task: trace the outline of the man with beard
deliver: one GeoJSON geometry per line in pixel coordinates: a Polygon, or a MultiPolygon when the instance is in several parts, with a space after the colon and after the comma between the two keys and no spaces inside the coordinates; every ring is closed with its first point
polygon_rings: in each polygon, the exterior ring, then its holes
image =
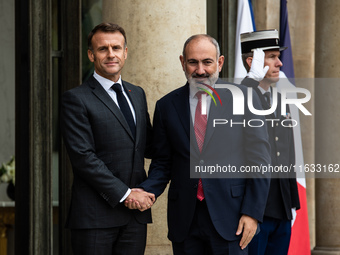
{"type": "MultiPolygon", "coordinates": [[[[226,166],[231,165],[238,169],[244,166],[253,166],[268,165],[270,162],[269,145],[267,141],[267,132],[265,126],[254,128],[248,126],[238,125],[231,127],[222,125],[215,128],[213,124],[213,119],[232,119],[237,122],[246,121],[253,118],[264,120],[264,118],[253,115],[247,108],[244,115],[234,116],[232,111],[233,107],[233,97],[229,89],[216,89],[224,106],[210,104],[211,100],[210,96],[202,95],[201,89],[211,92],[216,83],[223,83],[218,77],[224,62],[224,56],[221,56],[218,44],[215,39],[207,35],[194,35],[185,42],[182,56],[179,58],[188,81],[186,85],[175,90],[165,96],[157,102],[154,117],[154,145],[155,153],[150,167],[148,179],[141,184],[140,188],[157,196],[162,194],[169,181],[171,181],[168,196],[168,237],[172,242],[174,255],[183,254],[208,255],[219,254],[247,254],[247,246],[256,232],[258,224],[262,219],[269,187],[269,181],[265,178],[230,178],[229,172],[222,178],[204,178],[191,178],[194,171],[195,166],[203,166],[215,165],[226,166]],[[207,114],[202,114],[202,97],[207,99],[207,114]]],[[[129,200],[125,205],[134,210],[139,204],[129,200]]],[[[259,107],[259,100],[256,94],[253,99],[254,105],[259,107]]],[[[246,88],[242,86],[237,87],[246,95],[246,88]]]]}

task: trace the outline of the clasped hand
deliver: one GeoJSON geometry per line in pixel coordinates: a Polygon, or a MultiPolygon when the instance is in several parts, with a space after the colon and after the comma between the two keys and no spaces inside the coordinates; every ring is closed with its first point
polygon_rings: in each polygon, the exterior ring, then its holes
{"type": "Polygon", "coordinates": [[[154,204],[155,200],[155,195],[151,193],[146,192],[142,189],[136,188],[132,188],[131,191],[130,195],[127,197],[124,203],[126,207],[128,207],[130,209],[139,209],[140,211],[144,211],[148,209],[154,204]]]}

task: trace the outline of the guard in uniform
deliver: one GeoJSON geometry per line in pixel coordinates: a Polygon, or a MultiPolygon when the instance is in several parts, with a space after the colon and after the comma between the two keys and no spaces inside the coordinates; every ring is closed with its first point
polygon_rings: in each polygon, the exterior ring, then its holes
{"type": "MultiPolygon", "coordinates": [[[[260,98],[263,110],[267,110],[271,108],[272,104],[277,102],[276,110],[273,113],[266,116],[269,139],[271,147],[271,166],[277,169],[281,169],[289,167],[292,169],[295,164],[295,157],[293,131],[289,106],[286,107],[284,115],[281,115],[281,93],[276,93],[273,89],[272,84],[276,83],[279,79],[279,74],[282,63],[279,58],[281,51],[288,47],[279,47],[279,38],[277,30],[260,31],[241,34],[242,57],[244,65],[248,73],[242,84],[253,88],[260,98]]],[[[291,233],[292,209],[298,210],[300,206],[296,179],[295,172],[287,173],[280,171],[272,175],[271,184],[264,215],[264,219],[259,234],[254,237],[249,246],[249,255],[281,255],[286,255],[288,251],[291,233]]]]}

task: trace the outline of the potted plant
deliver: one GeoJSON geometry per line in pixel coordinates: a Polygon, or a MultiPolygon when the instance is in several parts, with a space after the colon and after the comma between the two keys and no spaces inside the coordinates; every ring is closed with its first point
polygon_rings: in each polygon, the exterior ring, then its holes
{"type": "Polygon", "coordinates": [[[12,199],[13,200],[15,200],[15,159],[13,155],[12,158],[7,163],[3,163],[0,169],[0,181],[8,183],[7,192],[8,197],[12,199]]]}

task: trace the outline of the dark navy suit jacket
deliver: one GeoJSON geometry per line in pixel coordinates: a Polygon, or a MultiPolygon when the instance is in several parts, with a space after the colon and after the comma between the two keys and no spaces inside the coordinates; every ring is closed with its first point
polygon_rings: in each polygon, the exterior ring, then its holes
{"type": "MultiPolygon", "coordinates": [[[[285,109],[286,114],[285,116],[281,115],[281,94],[278,92],[278,99],[276,111],[276,115],[272,114],[266,116],[267,119],[276,119],[276,122],[268,121],[268,128],[269,140],[271,148],[271,164],[274,166],[286,166],[292,169],[295,164],[295,152],[294,145],[293,128],[288,125],[293,124],[291,121],[289,106],[285,109]],[[283,120],[285,124],[281,124],[283,120]]],[[[281,172],[271,177],[275,177],[271,180],[270,191],[268,197],[265,213],[265,216],[277,219],[290,220],[292,219],[292,214],[291,209],[293,208],[300,209],[300,204],[295,172],[293,170],[289,173],[281,172]]],[[[259,83],[253,79],[245,78],[241,83],[245,85],[253,88],[258,95],[261,101],[261,105],[263,109],[269,109],[269,106],[261,92],[258,88],[259,83]]]]}
{"type": "Polygon", "coordinates": [[[119,202],[126,193],[129,187],[134,187],[146,179],[146,173],[144,169],[144,158],[146,149],[150,147],[152,140],[152,131],[148,113],[145,94],[143,89],[124,81],[122,83],[134,108],[136,116],[136,140],[134,138],[122,112],[104,89],[92,75],[88,80],[81,85],[64,93],[62,99],[62,105],[61,128],[65,143],[73,169],[74,178],[73,182],[71,203],[67,220],[66,226],[73,229],[107,228],[126,225],[133,216],[141,223],[151,222],[151,214],[150,209],[142,213],[138,210],[130,210],[119,202]]]}
{"type": "MultiPolygon", "coordinates": [[[[233,97],[228,89],[217,89],[224,106],[211,104],[203,150],[199,153],[193,129],[189,105],[189,84],[186,85],[168,94],[157,102],[154,117],[154,141],[155,153],[150,167],[148,179],[139,186],[159,196],[164,190],[169,181],[171,181],[168,196],[168,225],[169,231],[168,236],[171,241],[180,242],[184,240],[188,234],[195,210],[198,179],[190,177],[190,156],[192,161],[208,165],[218,161],[220,165],[234,165],[238,168],[248,165],[268,165],[270,161],[270,152],[266,127],[256,128],[245,127],[238,125],[232,127],[223,125],[214,128],[212,124],[213,118],[223,118],[228,119],[232,118],[236,121],[242,121],[242,119],[261,118],[250,113],[247,108],[244,116],[233,116],[232,111],[233,97]],[[222,147],[222,150],[213,150],[210,146],[222,147]]],[[[220,235],[227,240],[236,240],[240,237],[235,235],[241,214],[248,215],[262,222],[269,186],[269,180],[265,178],[202,178],[205,198],[212,222],[220,235]]],[[[260,105],[259,99],[255,95],[253,104],[260,105]]],[[[238,86],[242,91],[246,95],[246,87],[238,86]]],[[[224,83],[220,79],[218,83],[224,83]]]]}

